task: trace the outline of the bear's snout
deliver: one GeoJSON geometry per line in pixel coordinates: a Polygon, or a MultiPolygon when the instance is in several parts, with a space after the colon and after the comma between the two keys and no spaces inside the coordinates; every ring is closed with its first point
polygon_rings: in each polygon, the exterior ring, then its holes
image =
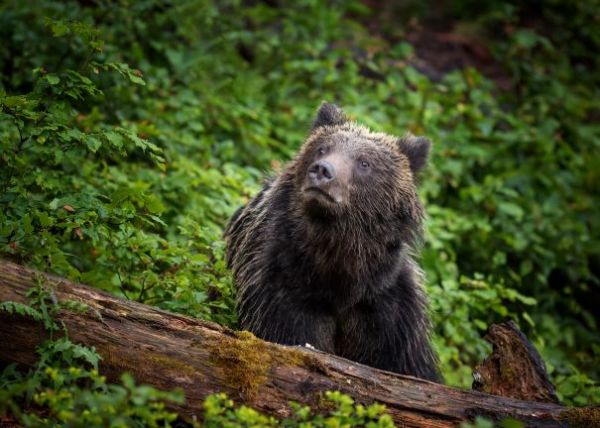
{"type": "Polygon", "coordinates": [[[317,187],[321,187],[327,184],[333,180],[336,176],[336,171],[334,166],[329,162],[322,160],[320,160],[315,162],[309,167],[308,172],[308,178],[311,185],[317,187]]]}
{"type": "Polygon", "coordinates": [[[331,203],[340,204],[346,200],[351,176],[351,166],[349,157],[339,153],[331,153],[325,157],[316,160],[308,167],[303,185],[303,191],[312,202],[310,203],[319,205],[317,206],[328,205],[331,203]]]}

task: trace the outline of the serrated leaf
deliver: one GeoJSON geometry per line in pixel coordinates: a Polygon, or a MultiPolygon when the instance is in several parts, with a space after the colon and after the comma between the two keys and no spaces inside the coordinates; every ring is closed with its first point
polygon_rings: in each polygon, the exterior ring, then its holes
{"type": "Polygon", "coordinates": [[[96,153],[102,144],[102,143],[98,138],[91,136],[86,136],[85,141],[86,145],[88,148],[92,153],[96,153]]]}

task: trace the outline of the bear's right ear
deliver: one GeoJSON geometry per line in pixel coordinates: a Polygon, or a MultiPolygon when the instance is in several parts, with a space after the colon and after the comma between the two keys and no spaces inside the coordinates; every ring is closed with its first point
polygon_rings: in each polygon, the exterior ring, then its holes
{"type": "Polygon", "coordinates": [[[323,102],[319,108],[317,112],[317,116],[313,122],[311,131],[323,126],[329,126],[340,125],[346,123],[347,119],[343,111],[333,103],[323,102]]]}
{"type": "Polygon", "coordinates": [[[423,168],[427,162],[427,160],[431,147],[431,141],[424,137],[417,137],[410,134],[398,140],[398,146],[401,152],[409,159],[410,167],[414,174],[418,174],[423,168]]]}

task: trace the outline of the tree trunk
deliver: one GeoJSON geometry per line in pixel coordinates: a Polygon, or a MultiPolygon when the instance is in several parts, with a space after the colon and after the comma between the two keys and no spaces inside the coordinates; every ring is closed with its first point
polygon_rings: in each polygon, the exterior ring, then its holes
{"type": "MultiPolygon", "coordinates": [[[[236,332],[212,323],[170,313],[131,301],[121,299],[96,289],[45,274],[8,262],[0,261],[0,301],[27,302],[26,291],[39,281],[60,301],[75,300],[85,304],[89,308],[84,312],[61,311],[55,318],[65,324],[72,341],[95,347],[101,357],[100,372],[115,381],[126,370],[138,381],[165,390],[181,387],[185,392],[186,404],[173,408],[186,417],[201,417],[201,404],[207,395],[223,391],[235,399],[268,414],[281,417],[289,414],[288,401],[295,401],[318,409],[322,406],[321,393],[328,390],[339,390],[352,396],[356,401],[367,404],[377,401],[384,404],[399,427],[445,427],[456,426],[479,415],[498,420],[508,417],[519,419],[532,426],[566,426],[562,420],[576,409],[568,409],[558,404],[527,401],[453,388],[410,377],[378,370],[331,355],[300,347],[287,347],[265,342],[246,332],[236,332]]],[[[0,312],[0,363],[15,362],[31,366],[36,360],[35,347],[49,335],[38,323],[26,317],[0,312]]]]}

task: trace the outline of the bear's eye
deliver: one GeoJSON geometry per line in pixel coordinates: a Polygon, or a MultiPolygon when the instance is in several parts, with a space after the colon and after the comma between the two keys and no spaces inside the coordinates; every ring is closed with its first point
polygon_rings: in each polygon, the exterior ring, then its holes
{"type": "Polygon", "coordinates": [[[370,163],[366,160],[359,160],[359,167],[364,170],[368,170],[370,167],[370,163]]]}

